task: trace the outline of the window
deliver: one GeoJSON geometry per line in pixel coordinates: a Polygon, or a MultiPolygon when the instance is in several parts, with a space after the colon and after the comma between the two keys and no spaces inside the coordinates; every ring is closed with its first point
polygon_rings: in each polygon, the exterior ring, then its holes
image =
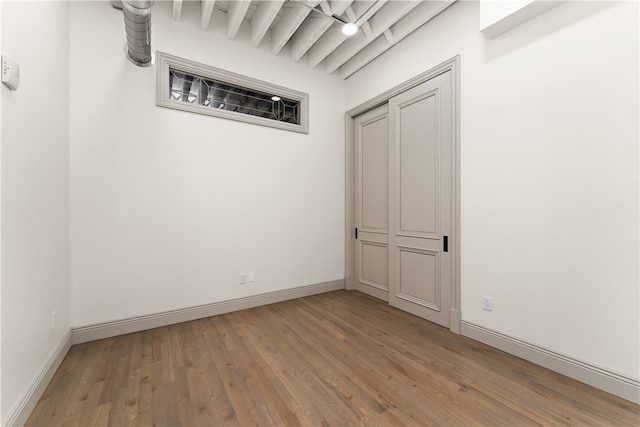
{"type": "Polygon", "coordinates": [[[157,105],[170,108],[294,131],[308,133],[308,94],[300,92],[170,55],[158,51],[157,56],[158,71],[157,92],[157,105]]]}

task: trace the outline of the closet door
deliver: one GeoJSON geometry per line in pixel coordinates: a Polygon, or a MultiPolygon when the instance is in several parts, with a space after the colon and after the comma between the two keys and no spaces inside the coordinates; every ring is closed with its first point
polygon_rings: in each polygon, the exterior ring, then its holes
{"type": "Polygon", "coordinates": [[[389,250],[389,304],[448,328],[451,303],[451,258],[447,248],[451,228],[453,151],[452,146],[452,108],[450,72],[446,72],[393,98],[389,102],[389,250]]]}
{"type": "Polygon", "coordinates": [[[386,105],[356,118],[354,123],[355,159],[355,219],[357,234],[355,256],[356,289],[388,302],[388,218],[389,204],[388,191],[389,175],[388,109],[386,105]]]}

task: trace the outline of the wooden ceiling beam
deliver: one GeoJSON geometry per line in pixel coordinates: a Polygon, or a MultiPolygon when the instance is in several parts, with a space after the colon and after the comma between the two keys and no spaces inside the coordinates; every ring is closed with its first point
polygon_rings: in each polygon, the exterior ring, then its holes
{"type": "Polygon", "coordinates": [[[371,33],[369,37],[361,31],[350,38],[348,43],[344,43],[329,54],[326,59],[326,73],[332,73],[342,65],[376,39],[399,20],[421,4],[428,4],[432,2],[415,2],[389,1],[380,10],[367,21],[371,28],[371,33]]]}
{"type": "Polygon", "coordinates": [[[355,11],[354,12],[353,7],[350,6],[346,8],[344,13],[347,17],[350,22],[355,22],[357,19],[357,15],[355,11]]]}
{"type": "Polygon", "coordinates": [[[322,10],[325,14],[330,16],[334,14],[334,12],[332,8],[326,0],[323,0],[319,2],[319,3],[322,10]]]}
{"type": "Polygon", "coordinates": [[[227,11],[227,23],[228,37],[230,40],[234,40],[243,21],[250,5],[252,0],[234,0],[230,2],[229,7],[227,11]]]}
{"type": "Polygon", "coordinates": [[[386,39],[388,43],[394,43],[394,37],[393,33],[391,29],[387,29],[383,34],[386,39]]]}
{"type": "Polygon", "coordinates": [[[360,28],[363,32],[367,38],[371,38],[372,34],[371,26],[370,26],[368,22],[365,22],[360,25],[360,28]]]}
{"type": "Polygon", "coordinates": [[[310,67],[314,68],[320,64],[324,59],[346,41],[348,37],[343,34],[339,26],[333,26],[317,41],[309,51],[308,56],[310,67]]]}
{"type": "Polygon", "coordinates": [[[315,0],[307,2],[308,7],[301,4],[291,3],[286,12],[280,17],[276,26],[272,30],[271,39],[272,37],[272,54],[277,55],[291,38],[310,13],[314,13],[309,7],[315,7],[319,2],[319,0],[315,0]]]}
{"type": "Polygon", "coordinates": [[[344,80],[363,67],[374,59],[430,20],[456,1],[452,1],[428,2],[422,3],[408,14],[388,29],[379,37],[374,41],[356,54],[340,67],[339,72],[341,78],[344,80]]]}
{"type": "Polygon", "coordinates": [[[296,62],[300,60],[323,34],[330,28],[333,23],[330,18],[321,16],[316,14],[309,17],[292,37],[291,40],[291,59],[296,62]]]}
{"type": "Polygon", "coordinates": [[[354,22],[359,26],[366,22],[379,10],[383,7],[388,0],[379,0],[365,9],[363,5],[355,11],[357,19],[358,20],[354,22]]]}
{"type": "MultiPolygon", "coordinates": [[[[312,13],[291,38],[291,59],[296,62],[300,60],[325,33],[333,24],[334,22],[331,18],[322,16],[316,13],[312,13]]],[[[333,13],[339,16],[343,14],[348,7],[352,4],[353,0],[340,0],[329,2],[333,13]]]]}
{"type": "Polygon", "coordinates": [[[180,21],[181,19],[182,5],[182,0],[173,0],[172,9],[172,19],[175,21],[180,21]]]}
{"type": "Polygon", "coordinates": [[[201,0],[201,21],[200,26],[203,31],[207,31],[212,14],[214,8],[215,0],[201,0]]]}
{"type": "MultiPolygon", "coordinates": [[[[296,62],[306,55],[311,69],[322,63],[327,73],[339,72],[340,77],[347,78],[452,4],[457,0],[428,1],[358,0],[267,0],[260,1],[243,0],[229,0],[227,13],[228,39],[235,40],[244,21],[250,26],[250,44],[256,49],[270,31],[271,50],[274,55],[279,55],[288,43],[292,60],[296,62]],[[343,36],[341,26],[333,16],[338,17],[346,22],[355,22],[361,30],[352,37],[343,36]]],[[[200,5],[200,26],[203,31],[207,31],[213,15],[216,0],[201,0],[200,5]]],[[[172,0],[172,20],[181,21],[184,0],[172,0]]]]}
{"type": "Polygon", "coordinates": [[[263,39],[277,15],[285,0],[273,0],[269,1],[260,1],[258,6],[251,20],[251,46],[257,48],[260,43],[263,39]]]}

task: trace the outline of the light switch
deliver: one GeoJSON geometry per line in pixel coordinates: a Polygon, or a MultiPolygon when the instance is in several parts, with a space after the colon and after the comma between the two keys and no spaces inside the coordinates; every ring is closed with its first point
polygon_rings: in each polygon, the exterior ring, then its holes
{"type": "Polygon", "coordinates": [[[2,58],[2,83],[6,85],[9,89],[13,90],[17,90],[20,82],[20,78],[19,67],[17,63],[11,59],[3,55],[2,58]]]}

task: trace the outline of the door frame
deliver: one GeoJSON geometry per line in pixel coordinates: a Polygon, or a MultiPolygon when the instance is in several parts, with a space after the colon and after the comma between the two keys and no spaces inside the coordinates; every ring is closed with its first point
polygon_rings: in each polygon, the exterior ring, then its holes
{"type": "Polygon", "coordinates": [[[354,237],[355,223],[354,189],[355,181],[354,151],[355,147],[353,135],[355,118],[388,102],[391,98],[435,77],[446,72],[451,72],[452,114],[453,163],[452,168],[452,227],[450,239],[452,244],[449,249],[452,258],[451,269],[451,289],[450,332],[460,334],[461,310],[460,258],[460,109],[460,54],[450,59],[407,81],[396,86],[350,110],[345,113],[346,130],[346,150],[345,155],[346,171],[345,254],[345,288],[349,290],[355,289],[355,241],[354,237]]]}

